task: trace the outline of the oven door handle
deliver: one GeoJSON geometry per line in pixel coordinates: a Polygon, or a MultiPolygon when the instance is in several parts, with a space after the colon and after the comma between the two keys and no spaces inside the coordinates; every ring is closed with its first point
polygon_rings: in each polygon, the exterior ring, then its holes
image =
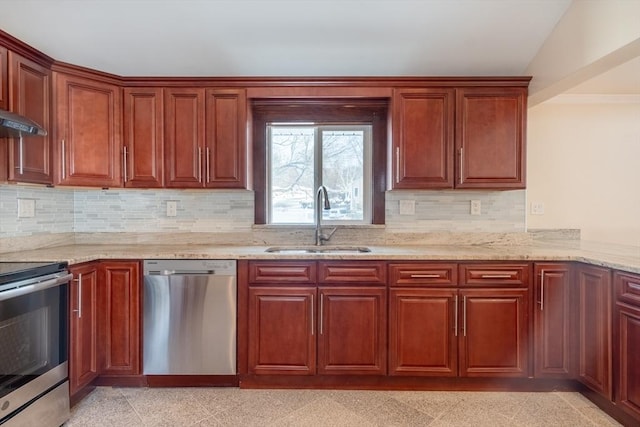
{"type": "Polygon", "coordinates": [[[27,285],[13,289],[7,290],[0,293],[0,301],[2,301],[36,292],[61,285],[69,282],[73,278],[72,274],[68,274],[56,278],[33,284],[27,285]]]}

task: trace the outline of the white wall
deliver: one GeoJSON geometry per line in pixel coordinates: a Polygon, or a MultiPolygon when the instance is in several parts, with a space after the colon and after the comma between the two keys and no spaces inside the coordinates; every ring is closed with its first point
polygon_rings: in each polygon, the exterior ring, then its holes
{"type": "MultiPolygon", "coordinates": [[[[543,202],[545,206],[545,215],[528,215],[527,228],[581,228],[581,239],[640,246],[640,102],[622,102],[599,103],[599,99],[610,99],[584,96],[597,102],[577,103],[562,103],[552,100],[531,108],[528,115],[528,157],[527,196],[529,213],[531,202],[543,202]]],[[[575,96],[567,99],[575,100],[575,96]]]]}

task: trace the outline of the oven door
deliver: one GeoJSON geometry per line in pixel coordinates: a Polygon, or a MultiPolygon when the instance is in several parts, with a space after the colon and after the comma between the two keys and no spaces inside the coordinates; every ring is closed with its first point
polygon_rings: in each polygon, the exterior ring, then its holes
{"type": "Polygon", "coordinates": [[[36,283],[22,283],[17,287],[0,292],[0,424],[15,416],[16,412],[68,378],[68,284],[72,276],[67,273],[60,273],[42,278],[36,283]]]}

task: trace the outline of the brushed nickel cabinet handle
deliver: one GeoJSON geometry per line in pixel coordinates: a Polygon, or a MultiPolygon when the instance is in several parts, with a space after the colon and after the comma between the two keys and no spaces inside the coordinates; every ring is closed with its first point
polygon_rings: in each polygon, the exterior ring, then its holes
{"type": "Polygon", "coordinates": [[[205,158],[206,178],[206,182],[209,183],[210,181],[210,151],[209,147],[206,147],[205,153],[206,157],[205,158]]]}
{"type": "Polygon", "coordinates": [[[127,157],[127,146],[123,146],[123,172],[124,182],[125,184],[128,180],[127,171],[127,162],[128,164],[127,157]]]}
{"type": "Polygon", "coordinates": [[[456,294],[454,298],[454,336],[458,337],[458,295],[456,294]]]}
{"type": "Polygon", "coordinates": [[[459,184],[462,184],[463,182],[463,170],[464,166],[463,155],[463,148],[462,146],[459,150],[459,184]]]}
{"type": "Polygon", "coordinates": [[[66,177],[66,160],[65,145],[65,141],[63,138],[61,141],[61,156],[62,174],[62,178],[65,179],[66,177]]]}
{"type": "Polygon", "coordinates": [[[492,279],[505,278],[507,279],[512,277],[512,275],[510,274],[482,274],[481,277],[483,279],[492,279]]]}
{"type": "Polygon", "coordinates": [[[467,336],[466,326],[467,324],[467,311],[466,296],[463,296],[463,336],[467,336]]]}
{"type": "Polygon", "coordinates": [[[313,337],[314,333],[314,296],[312,293],[310,302],[311,310],[311,317],[310,321],[311,325],[311,334],[313,337]]]}
{"type": "Polygon", "coordinates": [[[24,170],[24,165],[23,144],[23,138],[22,134],[20,134],[19,139],[19,174],[23,176],[24,170]]]}
{"type": "Polygon", "coordinates": [[[323,306],[324,294],[321,293],[319,312],[320,317],[319,321],[320,335],[323,335],[323,306]]]}
{"type": "Polygon", "coordinates": [[[441,275],[435,274],[411,274],[410,278],[439,278],[440,276],[441,275]]]}
{"type": "Polygon", "coordinates": [[[198,181],[201,182],[202,182],[202,148],[200,147],[198,147],[198,181]]]}
{"type": "Polygon", "coordinates": [[[543,270],[541,270],[541,283],[540,302],[540,311],[543,311],[544,309],[544,293],[545,283],[544,279],[545,275],[545,271],[543,270]]]}
{"type": "Polygon", "coordinates": [[[398,147],[396,147],[396,183],[399,183],[400,181],[400,177],[399,179],[400,173],[400,148],[398,147]]]}

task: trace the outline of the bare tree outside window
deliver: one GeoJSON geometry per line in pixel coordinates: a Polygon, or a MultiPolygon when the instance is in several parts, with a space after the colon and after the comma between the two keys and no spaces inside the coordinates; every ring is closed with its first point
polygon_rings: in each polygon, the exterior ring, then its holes
{"type": "Polygon", "coordinates": [[[370,219],[370,203],[367,191],[363,191],[370,182],[370,172],[367,160],[371,150],[370,126],[366,125],[349,126],[279,125],[272,124],[268,127],[269,151],[269,202],[270,222],[276,224],[305,224],[314,222],[315,192],[319,185],[325,185],[328,190],[331,207],[330,211],[323,211],[323,220],[338,223],[364,223],[370,219]]]}

